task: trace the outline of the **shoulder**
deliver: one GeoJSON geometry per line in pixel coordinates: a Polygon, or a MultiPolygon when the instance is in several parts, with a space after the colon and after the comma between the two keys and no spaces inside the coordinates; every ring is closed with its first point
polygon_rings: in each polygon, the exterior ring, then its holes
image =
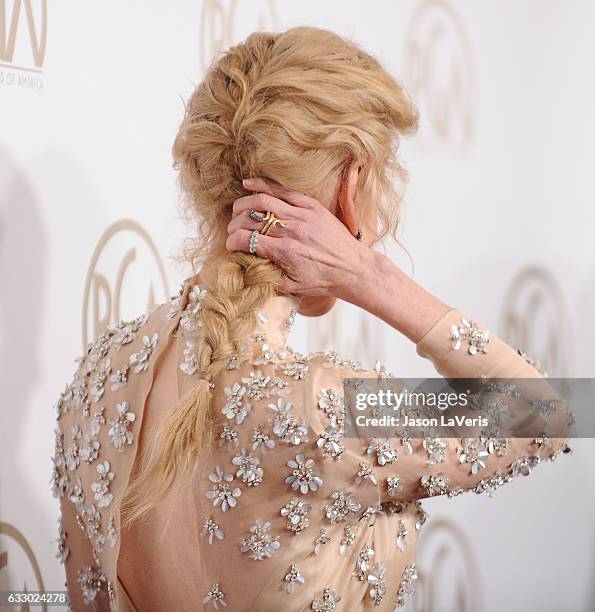
{"type": "Polygon", "coordinates": [[[289,348],[287,357],[278,364],[281,372],[292,384],[294,380],[301,383],[301,394],[304,399],[312,401],[323,411],[332,410],[336,407],[337,403],[342,403],[347,389],[358,385],[362,380],[377,379],[393,376],[379,361],[372,367],[365,367],[360,361],[344,357],[334,350],[310,352],[306,354],[298,353],[289,348]]]}
{"type": "Polygon", "coordinates": [[[337,380],[349,378],[372,378],[393,376],[379,360],[371,367],[365,367],[360,361],[342,356],[336,350],[318,351],[302,354],[289,349],[287,358],[281,367],[288,370],[295,369],[304,370],[305,376],[319,375],[318,376],[326,375],[337,380]]]}
{"type": "Polygon", "coordinates": [[[158,305],[149,311],[130,319],[111,324],[88,345],[84,354],[75,360],[76,368],[70,381],[59,396],[55,406],[58,421],[65,414],[72,411],[79,412],[83,418],[89,416],[92,405],[105,400],[107,393],[117,391],[128,384],[131,376],[141,374],[149,369],[154,355],[161,341],[166,339],[171,322],[170,312],[172,308],[172,300],[158,305]]]}
{"type": "Polygon", "coordinates": [[[154,364],[166,343],[175,322],[167,316],[172,304],[168,302],[156,306],[148,312],[130,319],[111,324],[89,344],[84,354],[76,360],[77,366],[71,379],[60,394],[54,406],[56,413],[54,464],[52,475],[52,489],[55,497],[71,496],[73,483],[78,475],[89,480],[96,467],[119,456],[121,452],[135,445],[143,414],[145,390],[152,384],[154,364]]]}

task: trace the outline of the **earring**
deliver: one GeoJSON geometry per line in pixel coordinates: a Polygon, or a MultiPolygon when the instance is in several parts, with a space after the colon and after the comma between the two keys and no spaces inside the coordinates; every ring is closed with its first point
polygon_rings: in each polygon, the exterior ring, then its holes
{"type": "Polygon", "coordinates": [[[358,229],[358,231],[355,237],[357,240],[361,241],[362,239],[362,235],[361,230],[358,229]]]}

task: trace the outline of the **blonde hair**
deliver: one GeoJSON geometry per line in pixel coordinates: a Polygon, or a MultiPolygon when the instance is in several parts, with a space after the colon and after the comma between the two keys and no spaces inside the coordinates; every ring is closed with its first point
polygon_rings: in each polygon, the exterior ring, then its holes
{"type": "MultiPolygon", "coordinates": [[[[355,199],[360,216],[365,206],[364,199],[373,193],[380,223],[377,241],[389,234],[395,237],[402,198],[394,181],[404,182],[407,174],[397,160],[398,136],[416,130],[418,114],[403,87],[376,59],[351,42],[330,31],[312,27],[295,27],[282,33],[254,32],[243,42],[232,47],[213,63],[185,106],[185,114],[173,146],[174,167],[178,170],[185,216],[195,225],[194,238],[186,242],[185,253],[195,268],[207,256],[218,254],[217,280],[204,299],[202,311],[203,331],[197,350],[199,367],[214,379],[256,324],[254,314],[275,292],[283,274],[272,262],[240,252],[222,256],[234,200],[249,193],[242,186],[243,177],[268,177],[290,189],[315,197],[322,178],[342,175],[354,159],[362,162],[355,199]]],[[[182,486],[203,450],[211,445],[211,394],[208,381],[201,379],[174,407],[160,425],[154,450],[146,469],[130,484],[123,508],[126,523],[135,519],[151,508],[172,487],[182,486]]]]}

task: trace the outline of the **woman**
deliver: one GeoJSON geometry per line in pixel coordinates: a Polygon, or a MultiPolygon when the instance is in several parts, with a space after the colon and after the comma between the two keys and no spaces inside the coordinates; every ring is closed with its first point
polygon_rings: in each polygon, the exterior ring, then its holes
{"type": "MultiPolygon", "coordinates": [[[[410,338],[444,377],[542,378],[534,366],[494,336],[418,286],[371,246],[396,229],[400,200],[391,180],[403,174],[395,156],[398,136],[415,130],[418,114],[401,86],[376,60],[355,45],[324,29],[299,27],[280,34],[255,33],[218,59],[191,97],[172,151],[190,216],[196,220],[196,240],[188,246],[192,262],[204,261],[201,271],[185,281],[179,295],[137,319],[110,326],[90,347],[59,401],[53,488],[63,507],[59,546],[73,609],[184,610],[227,608],[231,610],[392,610],[403,606],[414,587],[416,534],[426,518],[419,499],[432,495],[490,491],[541,460],[568,450],[563,439],[506,438],[479,431],[475,440],[342,437],[347,416],[342,398],[344,377],[386,377],[382,367],[370,371],[329,351],[300,356],[286,344],[295,313],[316,317],[329,311],[337,298],[358,304],[410,338]]],[[[569,422],[567,409],[554,404],[540,416],[544,427],[569,422]]],[[[529,401],[547,398],[525,398],[516,402],[518,411],[529,401]]]]}

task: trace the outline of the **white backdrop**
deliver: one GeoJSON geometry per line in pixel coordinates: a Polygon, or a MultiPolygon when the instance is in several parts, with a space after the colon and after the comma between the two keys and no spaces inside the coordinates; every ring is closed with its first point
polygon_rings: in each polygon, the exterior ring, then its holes
{"type": "MultiPolygon", "coordinates": [[[[169,151],[187,98],[214,54],[256,29],[281,29],[300,24],[318,25],[355,38],[404,78],[422,112],[420,136],[403,144],[402,154],[412,176],[400,236],[414,257],[416,278],[447,302],[462,309],[545,364],[551,375],[592,376],[594,371],[595,249],[592,235],[595,224],[592,144],[595,140],[595,78],[593,73],[595,5],[586,1],[522,0],[389,0],[383,1],[195,0],[82,3],[71,0],[0,0],[0,588],[61,589],[65,578],[55,556],[57,505],[49,493],[50,457],[53,452],[54,403],[87,339],[111,319],[131,316],[172,294],[187,271],[170,261],[184,231],[176,216],[176,190],[169,151]]],[[[497,492],[494,499],[471,495],[426,502],[430,517],[420,537],[420,593],[412,610],[556,611],[583,612],[595,610],[595,452],[592,440],[576,440],[574,453],[497,492]]],[[[401,376],[431,375],[431,366],[417,358],[412,345],[377,320],[343,304],[321,321],[298,318],[290,342],[301,351],[332,347],[371,366],[377,358],[401,376]]],[[[394,259],[410,271],[408,258],[391,246],[394,259]]]]}

